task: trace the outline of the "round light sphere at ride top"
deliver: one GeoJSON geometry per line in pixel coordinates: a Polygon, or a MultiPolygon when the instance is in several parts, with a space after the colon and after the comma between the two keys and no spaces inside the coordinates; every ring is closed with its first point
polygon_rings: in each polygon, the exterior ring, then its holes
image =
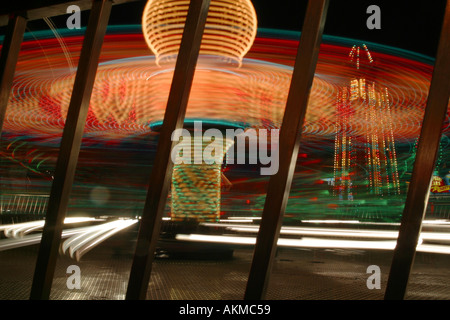
{"type": "MultiPolygon", "coordinates": [[[[200,54],[221,57],[226,61],[241,64],[243,57],[250,49],[256,36],[257,28],[257,19],[253,4],[248,0],[211,0],[200,50],[200,54]]],[[[183,32],[190,1],[186,0],[149,0],[145,7],[142,19],[142,26],[144,37],[148,46],[155,54],[157,64],[174,61],[177,55],[183,32]]]]}

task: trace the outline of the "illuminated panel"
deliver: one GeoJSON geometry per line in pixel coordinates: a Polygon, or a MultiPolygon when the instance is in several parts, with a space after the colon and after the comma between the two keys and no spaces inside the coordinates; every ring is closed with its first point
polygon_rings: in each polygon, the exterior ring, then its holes
{"type": "Polygon", "coordinates": [[[188,141],[184,140],[177,145],[180,151],[177,155],[176,161],[180,161],[183,157],[191,163],[175,163],[172,176],[171,205],[172,210],[171,215],[173,221],[181,221],[187,219],[194,219],[198,221],[218,221],[220,217],[221,199],[222,171],[222,163],[225,155],[228,150],[233,144],[234,140],[216,138],[213,143],[205,140],[200,136],[188,141]]]}
{"type": "MultiPolygon", "coordinates": [[[[338,196],[340,200],[353,200],[355,195],[354,186],[367,186],[368,194],[383,195],[395,195],[400,194],[400,188],[396,150],[391,109],[391,102],[388,89],[379,90],[375,81],[367,81],[360,69],[369,70],[367,64],[356,64],[356,73],[354,78],[349,80],[349,84],[340,90],[336,102],[336,124],[334,156],[334,195],[338,196]],[[353,119],[358,110],[362,115],[365,125],[362,131],[352,131],[352,125],[353,119]]],[[[359,55],[359,47],[353,46],[349,54],[350,62],[354,62],[354,55],[359,55]]],[[[369,64],[373,62],[368,47],[364,45],[369,64]]]]}
{"type": "MultiPolygon", "coordinates": [[[[200,54],[220,56],[226,60],[241,63],[242,59],[250,48],[255,38],[257,30],[257,22],[256,13],[250,0],[211,0],[208,16],[200,50],[200,54]]],[[[142,26],[146,43],[156,56],[157,64],[174,60],[178,52],[189,5],[189,0],[149,0],[145,7],[142,19],[142,26]]]]}

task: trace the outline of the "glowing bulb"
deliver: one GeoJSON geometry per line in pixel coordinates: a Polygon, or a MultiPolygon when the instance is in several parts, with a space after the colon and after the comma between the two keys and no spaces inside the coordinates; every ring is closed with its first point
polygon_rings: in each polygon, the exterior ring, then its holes
{"type": "MultiPolygon", "coordinates": [[[[256,13],[250,0],[211,0],[209,10],[200,50],[200,54],[211,55],[223,57],[227,61],[235,61],[240,65],[243,57],[251,47],[256,36],[257,28],[257,22],[256,13]]],[[[142,20],[142,27],[145,41],[156,57],[156,64],[174,61],[177,55],[189,6],[189,0],[149,0],[144,9],[142,20]]]]}

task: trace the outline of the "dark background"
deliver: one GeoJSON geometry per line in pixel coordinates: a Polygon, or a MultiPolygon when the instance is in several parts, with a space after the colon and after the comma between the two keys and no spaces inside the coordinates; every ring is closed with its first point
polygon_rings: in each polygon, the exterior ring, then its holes
{"type": "MultiPolygon", "coordinates": [[[[392,46],[413,51],[434,57],[436,52],[446,1],[442,0],[414,1],[398,0],[330,0],[330,4],[325,27],[325,34],[345,37],[392,46]],[[371,5],[378,5],[381,10],[381,29],[369,30],[366,26],[366,22],[370,15],[366,13],[367,7],[371,5]]],[[[306,0],[252,0],[258,17],[258,27],[300,31],[307,2],[306,0]]],[[[110,24],[139,24],[146,1],[141,0],[131,3],[123,4],[114,6],[111,15],[110,24]]],[[[49,29],[46,24],[41,20],[29,22],[28,26],[29,30],[49,29]]],[[[53,17],[52,20],[56,26],[62,28],[66,28],[66,20],[69,15],[53,17]]],[[[82,19],[82,26],[87,26],[88,12],[83,12],[82,19]]],[[[5,33],[2,28],[0,35],[5,33]]]]}
{"type": "MultiPolygon", "coordinates": [[[[392,46],[425,54],[434,57],[436,52],[446,1],[435,0],[425,1],[383,0],[330,0],[324,33],[332,35],[358,39],[392,46]],[[381,29],[368,30],[366,22],[370,15],[366,13],[367,7],[371,5],[378,5],[381,10],[381,29]]],[[[298,1],[280,0],[276,1],[258,0],[253,0],[254,5],[257,12],[260,27],[294,30],[300,30],[307,1],[298,1]]]]}
{"type": "MultiPolygon", "coordinates": [[[[434,57],[436,52],[445,8],[446,0],[417,1],[395,0],[330,0],[324,34],[346,37],[388,45],[428,55],[434,57]],[[371,5],[378,5],[381,10],[381,29],[368,30],[366,22],[370,15],[366,13],[367,7],[371,5]]],[[[252,0],[257,14],[259,28],[270,28],[301,31],[307,0],[252,0]]],[[[146,0],[141,2],[126,4],[115,7],[111,17],[110,24],[132,23],[139,23],[146,0]]]]}

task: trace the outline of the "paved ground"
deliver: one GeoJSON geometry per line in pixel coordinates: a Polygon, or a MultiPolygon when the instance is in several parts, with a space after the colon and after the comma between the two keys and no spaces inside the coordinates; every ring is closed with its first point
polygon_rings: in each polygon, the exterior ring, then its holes
{"type": "MultiPolygon", "coordinates": [[[[382,300],[393,251],[336,249],[283,249],[278,251],[266,299],[277,300],[382,300]],[[365,282],[369,276],[366,272],[368,265],[378,265],[381,270],[381,289],[368,289],[365,282]]],[[[251,248],[242,247],[234,250],[232,258],[207,260],[201,259],[179,259],[161,258],[155,260],[151,280],[148,291],[148,300],[242,300],[253,253],[251,248]]],[[[51,296],[52,300],[124,300],[132,256],[130,243],[111,240],[96,248],[87,254],[78,262],[65,256],[59,256],[51,296]],[[66,282],[69,275],[66,271],[69,265],[78,265],[81,271],[81,289],[67,289],[66,282]]],[[[406,298],[424,300],[450,300],[450,279],[448,275],[450,255],[418,253],[414,265],[406,298]]],[[[0,300],[28,299],[37,253],[37,245],[0,252],[0,300]]]]}

